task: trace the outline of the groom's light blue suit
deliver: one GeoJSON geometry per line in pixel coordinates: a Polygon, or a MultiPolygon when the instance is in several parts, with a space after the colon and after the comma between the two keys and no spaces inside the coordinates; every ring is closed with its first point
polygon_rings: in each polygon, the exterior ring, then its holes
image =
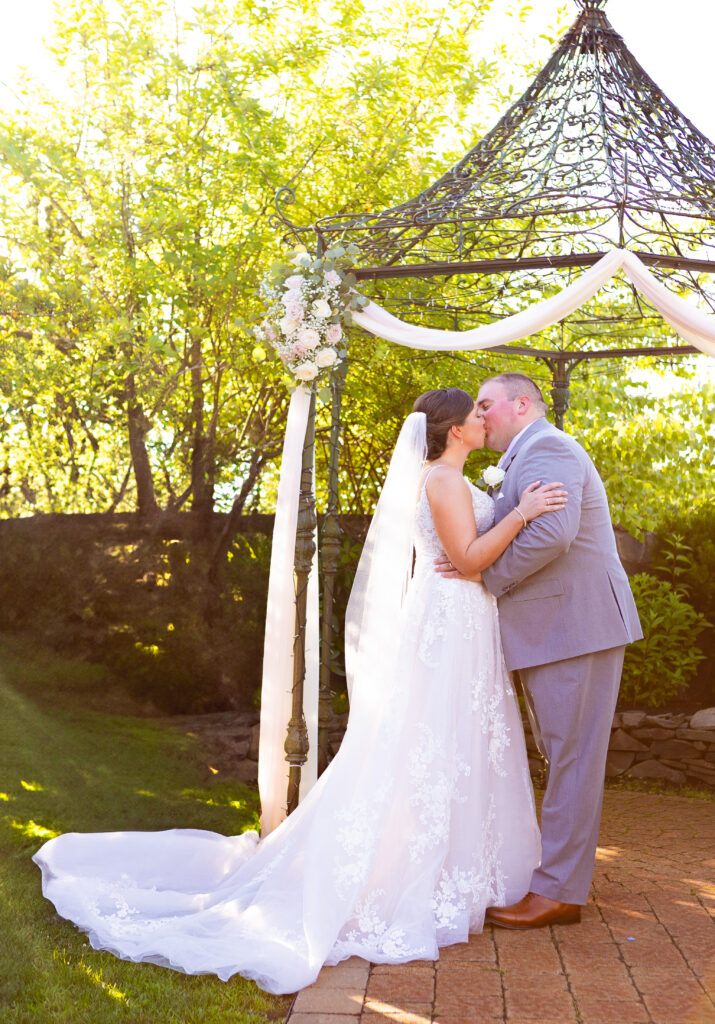
{"type": "Polygon", "coordinates": [[[549,763],[549,778],[542,809],[542,863],[533,876],[530,890],[564,903],[586,904],[591,881],[601,813],[606,755],[626,644],[643,637],[628,580],[618,557],[605,490],[591,459],[576,441],[540,418],[516,436],[502,464],[507,473],[496,497],[496,520],[500,520],[517,505],[522,492],[532,482],[562,481],[568,491],[568,504],[563,511],[542,515],[528,524],[499,559],[482,573],[485,584],[498,599],[502,641],[508,670],[520,670],[540,746],[549,763]]]}

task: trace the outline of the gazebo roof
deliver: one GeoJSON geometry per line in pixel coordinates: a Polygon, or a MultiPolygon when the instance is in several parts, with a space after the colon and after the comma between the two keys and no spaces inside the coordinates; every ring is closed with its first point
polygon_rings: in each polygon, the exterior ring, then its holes
{"type": "Polygon", "coordinates": [[[715,310],[715,303],[694,276],[715,269],[708,256],[715,239],[715,146],[688,120],[641,67],[605,16],[605,0],[576,0],[581,11],[538,76],[488,134],[438,180],[411,199],[384,211],[324,217],[315,224],[318,236],[326,246],[338,238],[357,243],[362,253],[356,268],[359,279],[524,271],[589,265],[615,245],[631,249],[652,266],[666,273],[672,287],[697,290],[715,310]]]}

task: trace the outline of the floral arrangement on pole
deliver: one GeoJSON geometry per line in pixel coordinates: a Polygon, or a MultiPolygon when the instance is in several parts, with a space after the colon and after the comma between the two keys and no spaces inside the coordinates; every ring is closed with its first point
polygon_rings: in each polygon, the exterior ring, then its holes
{"type": "Polygon", "coordinates": [[[260,285],[260,293],[267,307],[267,315],[255,332],[258,343],[252,354],[259,363],[267,357],[263,342],[272,347],[296,383],[310,386],[327,378],[347,356],[347,339],[344,329],[352,323],[351,311],[363,308],[369,300],[355,292],[356,278],[349,270],[359,252],[355,245],[337,246],[328,249],[322,256],[313,257],[302,247],[295,250],[286,261],[276,261],[260,285]]]}

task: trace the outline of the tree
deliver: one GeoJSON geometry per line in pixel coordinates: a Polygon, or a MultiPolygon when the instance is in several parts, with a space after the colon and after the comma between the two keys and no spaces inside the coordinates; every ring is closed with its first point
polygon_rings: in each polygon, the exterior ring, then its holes
{"type": "Polygon", "coordinates": [[[84,511],[135,507],[144,518],[187,507],[206,513],[230,503],[239,511],[256,496],[261,475],[278,454],[288,400],[276,365],[253,363],[251,324],[258,317],[256,285],[280,242],[272,214],[275,191],[286,182],[300,183],[301,217],[308,221],[330,210],[388,202],[431,176],[440,158],[432,141],[449,117],[462,118],[478,87],[496,87],[497,67],[484,62],[472,68],[467,44],[492,0],[477,0],[426,14],[413,1],[375,13],[356,3],[329,9],[316,2],[304,5],[298,21],[289,3],[266,6],[217,0],[181,22],[166,5],[140,0],[74,0],[63,8],[52,49],[73,90],[73,102],[61,101],[26,84],[26,110],[0,122],[6,255],[0,288],[1,308],[14,314],[12,344],[2,357],[2,374],[11,384],[4,397],[9,488],[1,506],[8,514],[24,508],[84,511]]]}

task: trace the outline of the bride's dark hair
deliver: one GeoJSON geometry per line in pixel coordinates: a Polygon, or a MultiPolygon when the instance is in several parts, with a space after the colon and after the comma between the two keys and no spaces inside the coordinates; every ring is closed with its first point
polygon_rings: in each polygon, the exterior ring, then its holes
{"type": "Polygon", "coordinates": [[[414,403],[412,411],[426,413],[427,459],[432,461],[438,458],[446,448],[448,432],[453,425],[462,425],[474,408],[474,398],[459,388],[450,387],[430,390],[419,396],[414,403]]]}

